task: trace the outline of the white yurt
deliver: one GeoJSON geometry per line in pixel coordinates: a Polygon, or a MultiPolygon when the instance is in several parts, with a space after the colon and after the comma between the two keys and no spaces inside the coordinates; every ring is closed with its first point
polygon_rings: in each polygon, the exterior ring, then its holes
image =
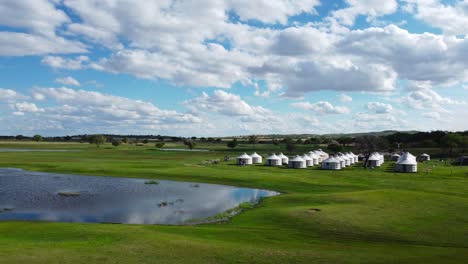
{"type": "Polygon", "coordinates": [[[337,159],[333,157],[330,157],[322,162],[321,167],[322,169],[333,170],[340,170],[341,168],[341,162],[337,159]]]}
{"type": "Polygon", "coordinates": [[[317,150],[313,150],[315,151],[311,151],[318,157],[318,162],[320,163],[324,160],[321,155],[321,152],[317,150]]]}
{"type": "Polygon", "coordinates": [[[379,167],[381,164],[381,158],[377,155],[379,154],[373,153],[369,156],[369,157],[367,161],[367,166],[372,167],[379,167]]]}
{"type": "Polygon", "coordinates": [[[313,165],[318,165],[319,163],[319,157],[315,152],[311,151],[309,153],[310,158],[312,159],[313,165]]]}
{"type": "Polygon", "coordinates": [[[353,158],[353,163],[359,162],[358,161],[358,156],[353,153],[354,152],[349,152],[349,153],[353,158]]]}
{"type": "Polygon", "coordinates": [[[297,156],[289,160],[288,165],[289,168],[306,168],[306,161],[302,158],[299,156],[297,156]]]}
{"type": "Polygon", "coordinates": [[[252,162],[253,164],[257,164],[262,163],[262,156],[259,155],[255,152],[249,156],[252,158],[252,162]]]}
{"type": "Polygon", "coordinates": [[[344,157],[345,155],[346,157],[349,161],[349,165],[355,164],[354,163],[354,157],[349,154],[349,152],[344,153],[344,157]]]}
{"type": "Polygon", "coordinates": [[[268,166],[282,166],[282,159],[275,154],[273,153],[272,155],[267,157],[266,160],[265,165],[268,166]]]}
{"type": "Polygon", "coordinates": [[[396,163],[395,167],[395,171],[400,172],[417,172],[417,162],[414,156],[407,152],[408,153],[403,154],[396,163]]]}
{"type": "Polygon", "coordinates": [[[396,153],[392,154],[390,158],[392,162],[393,161],[398,161],[398,160],[400,157],[400,155],[396,153]]]}
{"type": "Polygon", "coordinates": [[[343,160],[344,158],[345,164],[345,166],[350,166],[351,164],[351,160],[349,156],[345,154],[342,154],[341,152],[340,156],[343,160]]]}
{"type": "Polygon", "coordinates": [[[334,158],[340,162],[340,168],[344,168],[346,167],[346,163],[344,159],[338,155],[335,155],[334,158]]]}
{"type": "Polygon", "coordinates": [[[311,157],[309,155],[305,154],[301,157],[306,161],[306,166],[308,167],[313,166],[313,161],[311,157]]]}
{"type": "Polygon", "coordinates": [[[252,158],[248,155],[245,153],[237,157],[236,162],[237,160],[237,165],[251,165],[252,163],[252,158]]]}
{"type": "Polygon", "coordinates": [[[429,155],[425,153],[424,153],[420,155],[419,158],[420,161],[429,161],[430,159],[430,155],[429,155]]]}
{"type": "Polygon", "coordinates": [[[320,151],[320,155],[322,158],[322,160],[324,160],[328,158],[329,158],[329,154],[323,151],[322,149],[318,149],[319,153],[320,151]]]}
{"type": "Polygon", "coordinates": [[[287,165],[289,160],[289,158],[282,153],[278,154],[280,155],[277,155],[280,159],[281,157],[282,163],[283,164],[287,165]]]}

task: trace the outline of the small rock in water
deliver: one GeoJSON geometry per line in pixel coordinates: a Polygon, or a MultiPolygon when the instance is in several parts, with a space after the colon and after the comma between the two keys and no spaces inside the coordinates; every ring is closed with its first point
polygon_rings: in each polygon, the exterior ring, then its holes
{"type": "Polygon", "coordinates": [[[189,186],[193,187],[200,187],[200,185],[198,184],[193,184],[189,186]]]}
{"type": "Polygon", "coordinates": [[[66,197],[71,196],[79,196],[80,194],[80,192],[67,192],[63,191],[65,192],[58,192],[58,195],[63,196],[68,196],[66,197]]]}
{"type": "Polygon", "coordinates": [[[159,182],[155,180],[148,180],[150,181],[146,181],[145,184],[155,184],[155,185],[159,184],[159,182]]]}

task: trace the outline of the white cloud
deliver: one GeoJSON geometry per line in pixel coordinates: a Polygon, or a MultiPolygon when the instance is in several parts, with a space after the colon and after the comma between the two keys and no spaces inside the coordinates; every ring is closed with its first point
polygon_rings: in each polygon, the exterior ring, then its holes
{"type": "Polygon", "coordinates": [[[27,113],[31,113],[44,112],[44,109],[37,107],[36,104],[28,102],[21,102],[13,104],[13,108],[18,112],[27,113]]]}
{"type": "Polygon", "coordinates": [[[0,56],[14,56],[37,55],[42,55],[52,53],[64,54],[65,53],[81,53],[88,52],[84,45],[78,42],[65,39],[61,37],[54,36],[50,37],[45,37],[40,35],[12,32],[0,32],[0,56]]]}
{"type": "Polygon", "coordinates": [[[378,102],[368,102],[366,106],[367,109],[374,113],[381,114],[390,113],[394,110],[393,109],[392,105],[384,103],[378,102]]]}
{"type": "Polygon", "coordinates": [[[79,81],[70,76],[66,76],[68,77],[59,78],[55,79],[55,82],[58,83],[65,85],[74,86],[80,86],[80,85],[79,81]]]}
{"type": "Polygon", "coordinates": [[[197,113],[205,111],[209,111],[228,116],[242,116],[255,118],[272,115],[271,111],[263,107],[259,106],[252,106],[243,100],[242,100],[240,96],[220,90],[215,90],[212,95],[204,93],[199,97],[185,101],[184,105],[191,110],[197,113]]]}
{"type": "Polygon", "coordinates": [[[245,0],[228,0],[227,2],[230,8],[239,15],[240,19],[244,21],[251,20],[258,20],[265,23],[275,23],[286,24],[288,21],[288,17],[302,13],[316,14],[315,13],[314,7],[320,4],[320,0],[295,0],[297,1],[281,0],[272,1],[266,0],[259,0],[255,1],[245,0]]]}
{"type": "Polygon", "coordinates": [[[368,21],[371,21],[376,18],[380,16],[391,14],[397,11],[398,4],[396,0],[384,0],[386,1],[378,0],[346,0],[346,2],[349,6],[345,8],[334,11],[331,16],[330,19],[336,20],[339,23],[348,26],[352,26],[357,16],[362,15],[366,16],[368,21]]]}
{"type": "Polygon", "coordinates": [[[315,103],[305,102],[299,102],[291,103],[290,105],[295,108],[311,111],[318,114],[345,114],[350,112],[348,108],[346,107],[338,106],[334,106],[330,103],[325,101],[320,101],[315,103]]]}
{"type": "Polygon", "coordinates": [[[339,94],[338,97],[340,101],[345,103],[349,102],[353,102],[351,101],[353,100],[351,96],[344,94],[339,94]]]}
{"type": "Polygon", "coordinates": [[[442,29],[446,34],[461,35],[467,35],[468,31],[467,27],[468,23],[468,1],[464,0],[454,1],[450,4],[442,2],[438,0],[404,0],[407,4],[407,6],[412,6],[407,11],[414,13],[415,17],[434,27],[442,29]]]}
{"type": "Polygon", "coordinates": [[[78,56],[74,58],[65,58],[57,56],[46,56],[41,60],[41,64],[42,63],[49,66],[53,68],[61,69],[78,70],[87,67],[86,63],[88,63],[89,59],[87,56],[78,56]]]}
{"type": "Polygon", "coordinates": [[[22,99],[26,96],[24,96],[14,90],[0,88],[0,102],[7,102],[20,99],[22,99]]]}
{"type": "Polygon", "coordinates": [[[404,79],[418,81],[429,81],[436,84],[450,83],[463,81],[468,79],[468,74],[465,50],[468,50],[468,40],[459,39],[452,37],[441,36],[429,33],[419,34],[413,34],[394,25],[391,25],[384,28],[371,28],[353,31],[337,45],[340,51],[361,60],[384,63],[391,66],[398,75],[399,79],[404,79]]]}
{"type": "Polygon", "coordinates": [[[51,1],[43,0],[4,0],[0,2],[0,25],[22,30],[23,32],[4,30],[0,31],[0,56],[7,56],[43,55],[51,53],[82,53],[87,52],[87,48],[82,43],[61,37],[56,34],[57,28],[70,21],[67,15],[61,10],[57,9],[51,1]]]}
{"type": "Polygon", "coordinates": [[[411,92],[406,96],[401,99],[403,103],[411,108],[418,109],[432,109],[440,111],[445,111],[445,107],[451,105],[464,105],[467,103],[464,101],[456,100],[451,98],[442,96],[433,90],[429,88],[422,88],[411,92]]]}

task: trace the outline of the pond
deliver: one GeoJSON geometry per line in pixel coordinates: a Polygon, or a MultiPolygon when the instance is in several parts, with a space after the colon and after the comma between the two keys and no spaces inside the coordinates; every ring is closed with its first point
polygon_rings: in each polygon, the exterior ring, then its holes
{"type": "Polygon", "coordinates": [[[242,188],[222,185],[198,183],[168,181],[164,180],[152,181],[141,179],[93,176],[85,176],[35,172],[9,168],[0,168],[0,221],[9,220],[76,222],[116,223],[139,224],[185,224],[213,216],[235,207],[244,202],[256,202],[263,197],[275,196],[278,192],[258,189],[242,188]]]}

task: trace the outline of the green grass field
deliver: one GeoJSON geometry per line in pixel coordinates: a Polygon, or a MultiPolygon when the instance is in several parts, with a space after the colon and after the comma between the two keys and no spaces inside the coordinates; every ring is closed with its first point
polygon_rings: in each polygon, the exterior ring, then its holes
{"type": "MultiPolygon", "coordinates": [[[[66,152],[0,152],[0,167],[13,167],[38,171],[176,180],[225,184],[239,186],[261,188],[279,191],[282,195],[266,199],[254,209],[249,209],[225,223],[190,226],[130,225],[24,222],[0,222],[0,263],[278,263],[465,263],[468,258],[468,167],[456,167],[433,161],[419,165],[417,174],[398,174],[392,172],[392,162],[386,162],[380,169],[364,169],[358,166],[339,171],[324,171],[317,168],[298,170],[260,166],[239,167],[230,162],[204,165],[203,160],[222,159],[226,155],[234,156],[240,152],[252,152],[252,146],[242,145],[232,153],[219,145],[201,145],[196,147],[214,149],[209,152],[169,152],[156,150],[151,146],[120,146],[116,148],[106,145],[99,148],[89,144],[15,143],[2,142],[0,148],[40,148],[77,150],[66,152]]],[[[261,154],[281,151],[277,145],[258,145],[255,150],[261,154]]],[[[305,145],[298,152],[309,151],[305,145]]],[[[166,144],[168,148],[182,146],[166,144]]]]}

